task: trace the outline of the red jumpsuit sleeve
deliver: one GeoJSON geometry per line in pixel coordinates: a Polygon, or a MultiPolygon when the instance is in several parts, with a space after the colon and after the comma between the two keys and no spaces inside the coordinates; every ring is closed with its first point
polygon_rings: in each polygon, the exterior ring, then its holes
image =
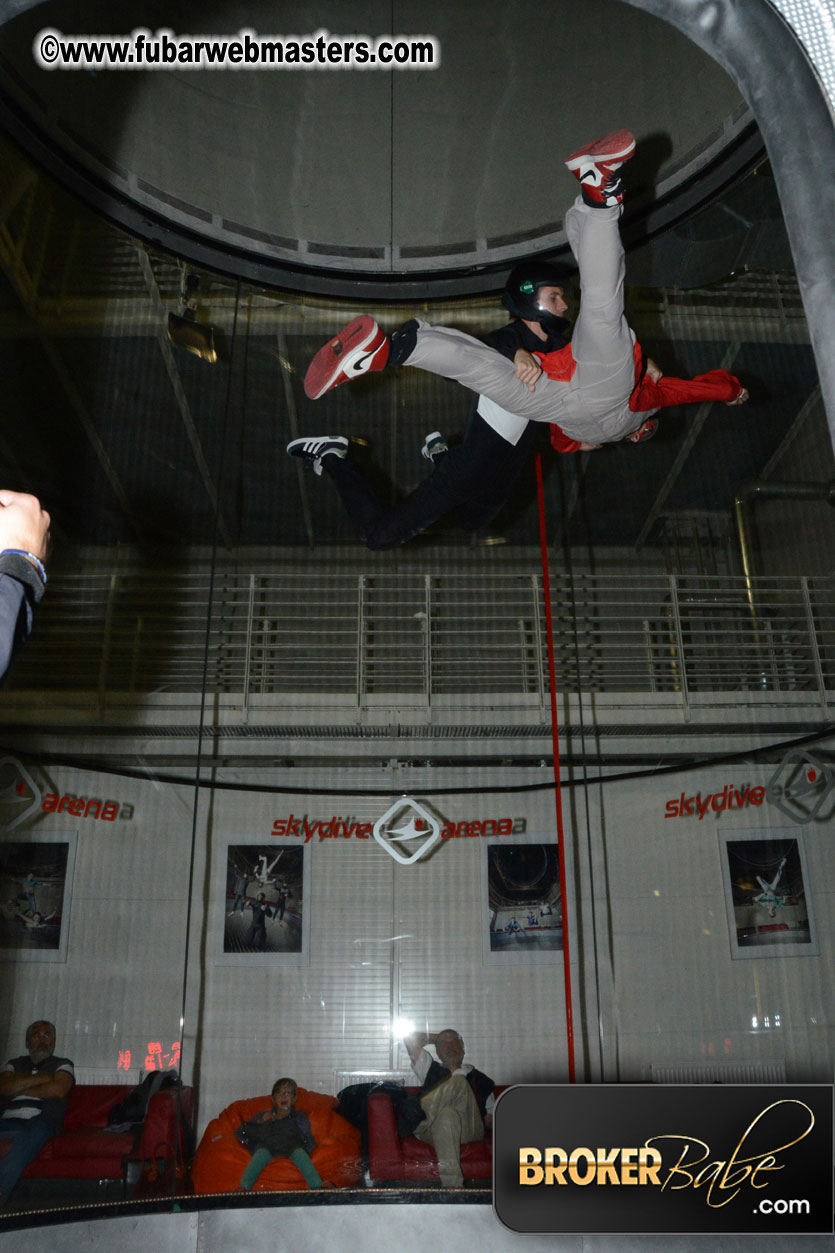
{"type": "Polygon", "coordinates": [[[629,407],[634,411],[643,411],[681,404],[704,402],[728,402],[737,398],[743,389],[739,379],[726,371],[717,369],[690,379],[683,379],[665,375],[656,384],[645,375],[633,391],[629,407]]]}
{"type": "Polygon", "coordinates": [[[536,358],[547,377],[560,381],[570,381],[576,369],[576,364],[574,360],[570,342],[562,348],[548,353],[535,352],[531,354],[536,358]]]}
{"type": "Polygon", "coordinates": [[[565,433],[556,423],[549,424],[550,441],[553,448],[558,452],[563,454],[572,453],[579,451],[581,447],[581,441],[570,438],[565,433]]]}

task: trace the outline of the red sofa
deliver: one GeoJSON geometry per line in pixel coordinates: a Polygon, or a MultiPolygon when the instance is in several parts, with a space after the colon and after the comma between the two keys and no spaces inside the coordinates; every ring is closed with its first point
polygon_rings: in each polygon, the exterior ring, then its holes
{"type": "MultiPolygon", "coordinates": [[[[381,1091],[371,1093],[368,1102],[368,1149],[369,1173],[374,1184],[393,1182],[440,1183],[435,1150],[412,1135],[401,1140],[397,1132],[397,1118],[389,1095],[381,1091]]],[[[463,1144],[461,1150],[461,1169],[465,1181],[492,1180],[492,1136],[489,1131],[483,1140],[463,1144]]],[[[493,1093],[497,1097],[504,1090],[504,1086],[496,1086],[493,1093]]],[[[419,1093],[419,1087],[407,1087],[406,1092],[419,1093]]]]}
{"type": "MultiPolygon", "coordinates": [[[[169,1089],[158,1092],[151,1098],[138,1143],[134,1131],[116,1133],[106,1130],[108,1113],[115,1105],[124,1100],[131,1089],[124,1085],[95,1085],[75,1084],[70,1091],[62,1132],[47,1141],[38,1156],[26,1167],[22,1179],[121,1180],[126,1193],[133,1190],[142,1176],[142,1195],[171,1192],[173,1171],[183,1164],[184,1134],[180,1116],[190,1125],[193,1111],[193,1091],[189,1086],[181,1089],[181,1115],[175,1093],[169,1089]]],[[[10,1142],[0,1139],[0,1158],[6,1154],[10,1142]]]]}

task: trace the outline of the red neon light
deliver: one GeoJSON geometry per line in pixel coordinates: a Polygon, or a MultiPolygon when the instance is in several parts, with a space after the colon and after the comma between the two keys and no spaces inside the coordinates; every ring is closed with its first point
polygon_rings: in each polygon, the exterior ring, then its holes
{"type": "MultiPolygon", "coordinates": [[[[177,1069],[180,1063],[181,1046],[178,1041],[173,1041],[170,1047],[170,1051],[164,1053],[162,1042],[147,1042],[146,1047],[146,1054],[144,1064],[144,1071],[150,1071],[168,1069],[177,1069]]],[[[131,1070],[132,1055],[130,1049],[118,1049],[117,1069],[127,1071],[131,1070]]]]}

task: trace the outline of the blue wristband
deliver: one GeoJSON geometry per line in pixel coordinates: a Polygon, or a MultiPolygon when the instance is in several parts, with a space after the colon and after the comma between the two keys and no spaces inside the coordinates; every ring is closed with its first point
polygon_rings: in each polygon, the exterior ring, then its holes
{"type": "Polygon", "coordinates": [[[29,559],[35,565],[39,572],[45,587],[47,583],[47,577],[45,569],[41,561],[32,553],[26,550],[9,548],[1,551],[0,556],[5,554],[14,555],[19,555],[29,559]]]}

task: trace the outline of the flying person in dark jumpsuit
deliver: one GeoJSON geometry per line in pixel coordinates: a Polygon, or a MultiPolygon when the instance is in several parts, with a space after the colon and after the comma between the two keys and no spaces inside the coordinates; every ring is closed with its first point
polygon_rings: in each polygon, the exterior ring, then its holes
{"type": "MultiPolygon", "coordinates": [[[[475,400],[460,442],[449,447],[439,431],[427,435],[421,452],[434,469],[415,490],[390,509],[382,504],[359,463],[350,454],[348,437],[339,435],[292,440],[287,452],[311,461],[317,474],[325,473],[332,479],[348,513],[370,549],[387,549],[402,544],[454,509],[460,526],[467,532],[480,532],[501,509],[524,467],[528,464],[540,435],[537,425],[509,414],[494,415],[491,403],[481,396],[475,400]]],[[[568,271],[547,261],[530,261],[515,267],[508,279],[501,302],[515,317],[509,324],[483,336],[481,341],[511,363],[518,359],[520,380],[531,372],[528,362],[533,352],[553,352],[565,347],[570,324],[563,316],[568,307],[562,291],[568,271]]],[[[390,365],[404,359],[413,346],[416,323],[410,322],[391,338],[390,365]]]]}

